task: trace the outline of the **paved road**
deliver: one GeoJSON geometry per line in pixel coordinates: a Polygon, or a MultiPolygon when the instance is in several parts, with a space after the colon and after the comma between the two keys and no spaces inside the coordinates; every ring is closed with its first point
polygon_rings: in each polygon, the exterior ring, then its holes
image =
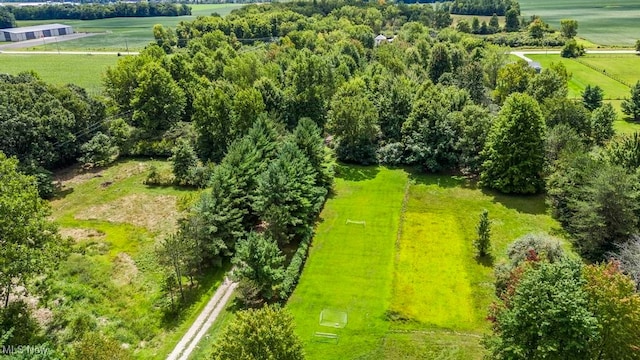
{"type": "Polygon", "coordinates": [[[124,55],[138,55],[138,52],[118,52],[96,51],[10,51],[0,50],[0,54],[42,54],[59,55],[57,54],[64,55],[124,55]]]}
{"type": "Polygon", "coordinates": [[[201,339],[206,333],[222,311],[226,306],[230,298],[238,283],[232,281],[225,277],[225,280],[216,291],[214,295],[189,329],[167,358],[167,360],[187,360],[201,339]]]}
{"type": "MultiPolygon", "coordinates": [[[[517,56],[523,59],[528,62],[533,61],[525,55],[548,54],[560,54],[560,50],[524,50],[522,51],[511,51],[510,54],[517,56]]],[[[638,53],[634,50],[586,50],[586,54],[635,54],[638,53]]]]}

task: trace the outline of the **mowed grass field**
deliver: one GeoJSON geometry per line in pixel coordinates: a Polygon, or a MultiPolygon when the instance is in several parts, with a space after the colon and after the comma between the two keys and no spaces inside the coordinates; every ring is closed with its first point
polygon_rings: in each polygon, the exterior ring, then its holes
{"type": "Polygon", "coordinates": [[[543,20],[555,28],[560,29],[560,19],[574,19],[579,22],[578,35],[600,45],[613,45],[632,46],[640,36],[640,2],[633,0],[600,1],[596,0],[566,0],[562,1],[552,0],[519,0],[521,14],[526,17],[534,15],[541,16],[543,20]]]}
{"type": "Polygon", "coordinates": [[[484,354],[480,342],[482,335],[489,331],[490,325],[485,319],[488,307],[493,299],[493,275],[489,260],[478,261],[474,256],[472,244],[479,215],[482,209],[488,208],[492,224],[494,254],[502,258],[507,245],[516,238],[529,232],[557,232],[560,226],[547,215],[543,197],[510,197],[477,190],[463,180],[445,176],[419,175],[400,169],[349,167],[349,171],[337,179],[335,196],[325,205],[309,257],[299,284],[287,306],[294,313],[298,334],[303,338],[308,359],[481,359],[484,354]],[[319,313],[326,308],[347,311],[350,321],[343,330],[319,326],[319,313]],[[339,342],[321,341],[312,335],[317,331],[339,334],[339,342]],[[347,219],[366,220],[366,227],[359,229],[353,224],[345,224],[347,219]]]}
{"type": "Polygon", "coordinates": [[[340,167],[340,174],[335,183],[335,194],[326,204],[300,281],[287,306],[294,313],[297,332],[304,342],[308,359],[354,359],[374,351],[389,329],[389,323],[385,319],[385,312],[390,307],[395,250],[395,243],[404,193],[409,175],[401,170],[391,170],[380,167],[340,167]],[[323,309],[348,312],[348,325],[343,329],[333,329],[319,326],[319,317],[323,309]],[[340,337],[338,343],[322,341],[314,337],[315,332],[337,333],[340,337]],[[356,221],[365,221],[367,225],[345,224],[348,219],[356,221]]]}
{"type": "Polygon", "coordinates": [[[618,133],[632,133],[640,130],[640,124],[630,120],[619,110],[623,99],[630,97],[630,88],[612,77],[618,78],[630,84],[640,79],[640,57],[633,55],[589,55],[582,57],[578,60],[563,58],[558,55],[525,55],[540,63],[544,68],[555,62],[562,62],[571,76],[568,86],[569,90],[568,98],[580,99],[584,90],[587,85],[599,85],[603,90],[605,100],[611,103],[617,110],[619,115],[614,127],[618,133]],[[608,76],[601,70],[595,69],[603,69],[613,77],[608,76]]]}
{"type": "Polygon", "coordinates": [[[46,82],[61,85],[72,83],[82,87],[92,94],[96,94],[102,92],[102,76],[108,67],[116,65],[118,57],[114,55],[86,55],[42,54],[0,54],[0,73],[16,74],[23,72],[34,71],[46,82]]]}
{"type": "Polygon", "coordinates": [[[164,316],[163,305],[171,302],[168,296],[162,295],[162,282],[164,270],[158,265],[155,252],[159,240],[173,231],[180,214],[179,203],[197,195],[197,191],[170,187],[148,187],[142,183],[152,165],[163,172],[170,171],[168,161],[123,160],[108,168],[99,171],[78,173],[75,168],[55,175],[64,185],[62,194],[51,202],[53,220],[59,224],[61,235],[72,238],[73,250],[68,258],[61,263],[53,281],[55,290],[71,301],[54,311],[62,312],[69,321],[79,316],[86,323],[114,338],[119,342],[128,344],[138,359],[164,359],[179,340],[209,299],[223,278],[223,270],[196,279],[197,286],[188,291],[191,304],[180,316],[164,316]]]}
{"type": "Polygon", "coordinates": [[[156,24],[161,24],[167,27],[174,28],[182,21],[192,21],[198,16],[207,16],[214,12],[224,16],[228,14],[233,10],[242,7],[244,4],[197,4],[192,6],[192,16],[166,17],[119,18],[91,20],[63,20],[31,21],[18,21],[18,26],[28,26],[46,23],[58,22],[72,26],[75,32],[96,32],[101,34],[74,40],[44,45],[35,46],[29,49],[38,50],[66,50],[125,51],[129,50],[134,51],[141,50],[153,40],[152,28],[156,24]]]}

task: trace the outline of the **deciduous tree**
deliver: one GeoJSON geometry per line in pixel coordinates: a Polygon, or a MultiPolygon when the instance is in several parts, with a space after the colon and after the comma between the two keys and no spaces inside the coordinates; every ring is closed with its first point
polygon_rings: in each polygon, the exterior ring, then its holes
{"type": "Polygon", "coordinates": [[[545,126],[539,106],[534,99],[525,94],[512,94],[506,101],[492,127],[483,152],[487,160],[483,164],[481,180],[484,185],[506,193],[535,193],[541,190],[543,186],[542,173],[544,162],[544,148],[545,126]]]}
{"type": "Polygon", "coordinates": [[[288,311],[271,306],[267,306],[260,309],[252,309],[238,312],[236,316],[220,336],[214,345],[211,359],[218,360],[251,360],[268,359],[291,360],[304,360],[304,353],[301,341],[294,332],[293,317],[288,311]]]}
{"type": "Polygon", "coordinates": [[[561,27],[561,32],[564,37],[571,39],[577,35],[578,23],[576,20],[570,19],[563,19],[560,21],[561,27]]]}
{"type": "Polygon", "coordinates": [[[34,177],[24,175],[18,172],[18,161],[12,158],[8,158],[0,151],[0,209],[0,295],[2,306],[7,307],[12,291],[19,286],[26,286],[29,279],[36,275],[46,274],[45,270],[55,266],[55,260],[61,256],[62,244],[55,225],[46,218],[50,215],[50,209],[47,203],[39,197],[37,186],[34,177]]]}

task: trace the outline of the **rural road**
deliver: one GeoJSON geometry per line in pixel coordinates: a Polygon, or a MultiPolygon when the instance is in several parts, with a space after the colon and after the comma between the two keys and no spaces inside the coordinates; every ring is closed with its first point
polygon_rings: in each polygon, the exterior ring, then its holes
{"type": "Polygon", "coordinates": [[[64,55],[123,55],[121,56],[130,55],[138,55],[138,52],[117,52],[95,51],[6,51],[0,49],[0,54],[27,54],[25,55],[34,54],[44,54],[59,55],[57,54],[64,55]]]}
{"type": "Polygon", "coordinates": [[[172,352],[168,355],[167,360],[187,360],[201,339],[206,333],[222,311],[226,306],[233,292],[238,285],[238,283],[232,281],[228,278],[225,278],[224,282],[220,285],[211,299],[197,318],[176,346],[172,352]]]}
{"type": "MultiPolygon", "coordinates": [[[[560,54],[560,50],[524,50],[522,51],[511,51],[510,54],[517,56],[523,59],[528,62],[533,61],[525,55],[548,54],[560,54]]],[[[638,53],[634,50],[586,50],[586,54],[635,54],[638,53]]]]}

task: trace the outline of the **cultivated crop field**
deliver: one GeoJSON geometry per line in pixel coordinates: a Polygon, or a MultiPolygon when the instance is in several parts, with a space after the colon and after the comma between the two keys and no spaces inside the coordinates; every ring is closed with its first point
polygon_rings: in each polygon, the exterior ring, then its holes
{"type": "Polygon", "coordinates": [[[594,0],[567,0],[563,1],[551,0],[519,0],[522,15],[528,17],[535,15],[541,16],[543,20],[559,30],[561,19],[575,19],[579,22],[578,35],[595,43],[603,45],[615,45],[632,46],[640,36],[640,2],[633,0],[602,1],[594,0]]]}
{"type": "Polygon", "coordinates": [[[546,213],[543,197],[512,197],[481,191],[462,180],[446,176],[416,175],[401,169],[392,170],[382,167],[342,167],[336,183],[336,195],[326,203],[308,261],[297,289],[287,305],[295,316],[297,331],[303,341],[309,359],[481,359],[484,353],[479,340],[491,327],[485,320],[487,309],[493,298],[491,260],[478,261],[474,256],[472,244],[479,215],[482,209],[488,209],[492,223],[494,253],[501,259],[508,243],[529,232],[555,232],[560,227],[546,213]],[[342,330],[319,326],[319,313],[326,308],[346,311],[349,317],[347,326],[342,330]],[[315,332],[336,333],[339,337],[337,343],[314,337],[315,332]],[[365,227],[346,223],[347,219],[367,221],[365,227]]]}
{"type": "MultiPolygon", "coordinates": [[[[242,7],[242,4],[200,4],[192,6],[192,16],[168,17],[117,18],[92,20],[58,20],[58,22],[73,26],[75,32],[97,32],[103,34],[58,43],[38,46],[30,48],[36,50],[74,50],[119,51],[126,52],[127,50],[136,51],[140,50],[153,40],[152,28],[156,24],[161,24],[167,27],[175,28],[182,21],[192,21],[198,16],[205,16],[215,12],[223,16],[238,8],[242,7]]],[[[19,21],[18,26],[28,26],[56,22],[54,19],[45,21],[19,21]]]]}
{"type": "Polygon", "coordinates": [[[115,55],[76,55],[54,54],[0,54],[0,73],[17,74],[21,72],[32,71],[36,72],[43,81],[50,83],[60,85],[72,83],[87,89],[88,93],[95,94],[101,92],[102,88],[102,76],[108,67],[116,64],[118,57],[115,55]]]}

